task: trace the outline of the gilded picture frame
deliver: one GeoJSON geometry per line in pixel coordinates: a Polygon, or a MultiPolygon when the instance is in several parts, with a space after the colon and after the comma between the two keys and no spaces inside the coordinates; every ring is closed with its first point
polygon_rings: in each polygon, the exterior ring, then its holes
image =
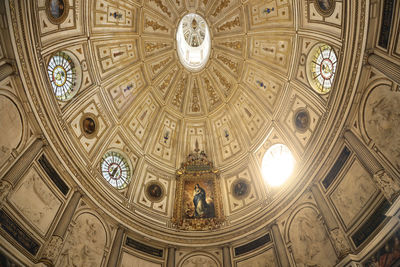
{"type": "Polygon", "coordinates": [[[219,171],[213,168],[213,164],[209,162],[205,153],[199,152],[197,147],[194,153],[189,154],[187,160],[177,172],[176,177],[177,181],[174,208],[174,214],[172,220],[172,225],[180,230],[201,231],[212,230],[221,227],[225,219],[223,211],[220,186],[219,171]]]}

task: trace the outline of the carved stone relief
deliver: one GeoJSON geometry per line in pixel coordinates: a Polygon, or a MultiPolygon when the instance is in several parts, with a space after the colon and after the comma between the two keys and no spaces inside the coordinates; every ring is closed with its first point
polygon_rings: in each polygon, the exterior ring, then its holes
{"type": "Polygon", "coordinates": [[[189,259],[184,260],[180,267],[219,267],[220,265],[213,259],[205,255],[196,255],[194,256],[187,258],[189,259]]]}
{"type": "Polygon", "coordinates": [[[330,197],[332,201],[339,213],[345,225],[348,227],[353,220],[357,214],[359,214],[377,190],[372,179],[367,171],[361,165],[358,160],[355,160],[345,174],[343,178],[335,189],[332,193],[330,197]]]}
{"type": "Polygon", "coordinates": [[[237,267],[245,267],[249,266],[256,267],[277,267],[279,266],[276,259],[275,253],[273,248],[271,248],[262,253],[258,255],[242,261],[237,262],[237,267]]]}
{"type": "Polygon", "coordinates": [[[17,107],[11,99],[3,95],[0,95],[0,133],[0,166],[3,165],[10,155],[13,149],[17,148],[21,141],[22,137],[23,128],[21,115],[17,107]]]}
{"type": "Polygon", "coordinates": [[[289,229],[289,236],[292,246],[296,266],[302,267],[313,266],[322,266],[327,267],[336,265],[336,255],[321,219],[313,208],[306,207],[298,211],[291,223],[289,229]]]}
{"type": "Polygon", "coordinates": [[[374,141],[378,148],[396,169],[400,171],[400,132],[396,126],[400,125],[400,112],[398,107],[400,106],[400,93],[398,92],[391,91],[390,86],[385,85],[381,85],[373,89],[368,98],[365,105],[364,115],[365,127],[370,138],[374,141]]]}
{"type": "Polygon", "coordinates": [[[104,227],[98,218],[91,214],[87,213],[83,213],[76,218],[75,221],[71,223],[63,248],[57,262],[56,266],[64,267],[79,266],[88,266],[92,267],[101,266],[104,260],[104,250],[106,243],[106,232],[104,227]]]}
{"type": "Polygon", "coordinates": [[[46,234],[50,226],[62,203],[51,190],[42,179],[39,173],[36,169],[36,167],[31,167],[21,180],[15,190],[10,197],[10,202],[14,204],[17,209],[22,213],[24,218],[25,218],[38,228],[42,235],[46,234]]]}

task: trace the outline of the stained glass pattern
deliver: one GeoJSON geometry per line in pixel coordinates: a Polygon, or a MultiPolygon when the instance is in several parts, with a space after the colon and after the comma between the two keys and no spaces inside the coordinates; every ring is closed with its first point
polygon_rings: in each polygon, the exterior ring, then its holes
{"type": "Polygon", "coordinates": [[[319,93],[323,94],[327,93],[331,90],[333,83],[336,71],[337,65],[337,57],[332,47],[328,45],[324,44],[319,46],[315,49],[313,51],[311,63],[311,80],[313,88],[319,93]]]}
{"type": "Polygon", "coordinates": [[[101,164],[101,170],[103,178],[114,187],[118,189],[123,189],[129,184],[130,180],[130,169],[128,161],[119,153],[114,151],[108,151],[103,157],[101,164]]]}
{"type": "Polygon", "coordinates": [[[48,67],[48,74],[51,85],[54,93],[57,99],[62,101],[66,101],[72,98],[75,94],[77,90],[76,85],[76,70],[75,65],[71,57],[63,52],[58,52],[52,56],[49,62],[48,67]]]}

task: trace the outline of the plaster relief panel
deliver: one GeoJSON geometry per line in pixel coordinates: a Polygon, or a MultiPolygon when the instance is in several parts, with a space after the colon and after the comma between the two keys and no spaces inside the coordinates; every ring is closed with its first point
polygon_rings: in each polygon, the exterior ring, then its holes
{"type": "Polygon", "coordinates": [[[219,48],[219,49],[228,51],[240,57],[244,57],[246,44],[244,37],[225,37],[221,38],[216,38],[212,41],[214,41],[214,45],[219,48]]]}
{"type": "Polygon", "coordinates": [[[163,76],[159,75],[161,76],[154,84],[154,88],[153,90],[164,103],[171,90],[173,84],[175,80],[179,73],[179,67],[175,64],[174,64],[167,70],[162,74],[163,76]]]}
{"type": "Polygon", "coordinates": [[[219,87],[214,84],[214,83],[210,76],[205,73],[203,73],[200,77],[201,82],[206,102],[208,112],[210,113],[211,112],[223,104],[222,98],[220,95],[220,93],[217,88],[219,87]]]}
{"type": "Polygon", "coordinates": [[[155,157],[165,162],[170,165],[175,166],[175,162],[176,158],[178,143],[177,145],[177,140],[179,132],[180,124],[180,120],[165,112],[164,115],[160,120],[161,123],[157,126],[156,134],[154,134],[154,138],[152,144],[151,154],[155,157]]]}
{"type": "Polygon", "coordinates": [[[277,267],[279,266],[276,259],[275,253],[273,248],[271,248],[256,256],[247,259],[242,261],[237,262],[237,267],[246,267],[250,266],[259,267],[277,267]]]}
{"type": "Polygon", "coordinates": [[[22,140],[23,129],[22,118],[17,106],[10,98],[6,96],[1,94],[0,97],[0,113],[2,114],[0,117],[0,133],[1,131],[0,140],[0,166],[2,166],[7,160],[11,154],[12,150],[17,148],[22,140]]]}
{"type": "Polygon", "coordinates": [[[237,127],[234,126],[237,125],[228,114],[224,114],[212,119],[212,133],[214,136],[214,140],[217,140],[217,149],[218,161],[222,162],[242,152],[243,148],[241,144],[243,144],[238,138],[237,127]]]}
{"type": "Polygon", "coordinates": [[[100,33],[105,31],[112,32],[128,32],[132,33],[137,31],[136,21],[138,21],[138,7],[130,2],[121,0],[118,1],[114,0],[93,0],[92,5],[96,6],[93,10],[92,21],[92,31],[100,33]]]}
{"type": "Polygon", "coordinates": [[[182,113],[183,111],[185,101],[187,96],[186,95],[188,90],[187,87],[189,87],[190,83],[190,76],[188,73],[184,72],[178,77],[174,90],[170,96],[169,101],[168,101],[172,107],[173,108],[177,111],[182,113]]]}
{"type": "Polygon", "coordinates": [[[105,247],[107,240],[106,230],[100,220],[94,215],[87,213],[82,213],[72,222],[68,230],[67,235],[56,265],[61,267],[80,266],[90,266],[94,267],[101,266],[104,262],[105,247]]]}
{"type": "Polygon", "coordinates": [[[128,67],[135,63],[139,58],[137,47],[137,40],[131,38],[126,39],[121,38],[117,40],[99,40],[93,41],[93,49],[95,53],[97,61],[97,65],[101,78],[104,79],[110,75],[115,74],[128,67]]]}
{"type": "Polygon", "coordinates": [[[233,12],[225,17],[220,21],[214,24],[213,28],[212,26],[212,32],[213,30],[215,36],[232,35],[237,34],[243,32],[245,26],[244,23],[243,13],[241,8],[238,8],[233,12]]]}
{"type": "Polygon", "coordinates": [[[173,9],[170,4],[168,0],[149,0],[144,2],[146,6],[152,9],[163,16],[172,23],[174,23],[176,19],[176,16],[173,9]]]}
{"type": "Polygon", "coordinates": [[[355,217],[361,213],[377,192],[377,190],[371,176],[369,174],[362,166],[358,160],[356,159],[345,173],[343,178],[331,194],[330,197],[340,216],[346,227],[349,227],[354,221],[355,217]]]}
{"type": "Polygon", "coordinates": [[[172,53],[168,53],[159,57],[149,60],[151,61],[146,62],[148,73],[149,73],[152,80],[153,80],[161,73],[168,68],[168,67],[175,59],[175,55],[172,53]]]}
{"type": "Polygon", "coordinates": [[[147,38],[144,40],[143,38],[142,43],[142,49],[144,50],[144,54],[146,58],[157,55],[164,52],[165,51],[173,49],[174,43],[168,40],[168,41],[164,39],[151,39],[147,38]]]}
{"type": "Polygon", "coordinates": [[[241,3],[240,2],[239,0],[220,0],[218,1],[213,1],[213,3],[214,5],[210,8],[209,13],[209,17],[212,23],[218,20],[223,16],[232,10],[241,3]]]}
{"type": "Polygon", "coordinates": [[[199,76],[197,76],[192,79],[189,92],[188,93],[188,104],[186,108],[186,113],[187,115],[198,116],[205,115],[206,111],[205,104],[202,97],[204,90],[202,90],[201,85],[199,81],[199,76]]]}
{"type": "Polygon", "coordinates": [[[78,111],[70,120],[69,124],[76,139],[77,139],[78,143],[84,150],[87,154],[92,155],[95,147],[99,142],[105,134],[107,130],[111,125],[111,123],[105,115],[99,98],[96,94],[92,99],[88,100],[81,110],[78,111]],[[90,116],[94,118],[96,130],[89,136],[82,130],[83,119],[86,115],[90,116]]]}
{"type": "Polygon", "coordinates": [[[153,262],[152,261],[137,257],[131,254],[126,252],[122,252],[121,258],[120,261],[120,267],[138,267],[136,266],[145,267],[162,267],[162,264],[153,262]]]}
{"type": "MultiPolygon", "coordinates": [[[[185,122],[184,125],[185,132],[185,136],[184,140],[186,140],[183,151],[184,151],[183,155],[185,156],[188,155],[193,152],[197,145],[199,149],[198,150],[203,151],[207,154],[212,151],[210,151],[208,141],[210,140],[207,138],[209,135],[209,130],[205,122],[204,121],[201,121],[197,122],[185,122]]],[[[184,161],[184,159],[181,160],[184,161]]]]}
{"type": "Polygon", "coordinates": [[[152,126],[155,122],[157,114],[160,108],[159,104],[157,102],[151,94],[147,94],[143,101],[141,101],[131,113],[132,114],[124,123],[129,131],[130,135],[137,144],[143,149],[149,136],[152,126]]]}
{"type": "Polygon", "coordinates": [[[327,266],[325,267],[335,266],[337,260],[335,251],[331,243],[320,216],[312,207],[304,207],[297,211],[290,224],[288,232],[290,241],[292,245],[292,251],[296,265],[300,267],[315,266],[327,266]]]}
{"type": "Polygon", "coordinates": [[[145,89],[147,85],[142,68],[140,67],[131,68],[131,69],[118,79],[111,85],[106,88],[107,93],[113,104],[119,118],[125,115],[127,110],[131,107],[133,102],[145,89]]]}
{"type": "Polygon", "coordinates": [[[143,26],[142,31],[144,34],[148,34],[152,36],[152,37],[158,34],[158,35],[162,35],[171,37],[173,35],[174,31],[171,25],[166,22],[166,21],[162,19],[157,15],[148,11],[144,10],[143,15],[142,28],[143,26]]]}
{"type": "Polygon", "coordinates": [[[400,172],[400,131],[398,131],[398,125],[400,125],[400,114],[399,110],[400,102],[400,92],[392,91],[390,86],[386,85],[379,85],[371,91],[366,101],[364,112],[364,124],[368,135],[375,143],[377,147],[396,169],[400,172]]]}
{"type": "Polygon", "coordinates": [[[248,86],[246,89],[256,96],[262,103],[266,107],[270,114],[275,110],[276,105],[280,95],[284,88],[284,84],[282,80],[275,77],[263,69],[251,65],[247,65],[245,68],[246,71],[244,75],[243,82],[248,86]]]}
{"type": "Polygon", "coordinates": [[[46,45],[57,40],[62,36],[63,38],[82,35],[84,32],[83,25],[83,6],[85,2],[80,0],[74,1],[64,1],[57,6],[57,1],[46,1],[32,1],[32,10],[35,10],[38,21],[37,25],[42,44],[46,45]]]}
{"type": "Polygon", "coordinates": [[[234,106],[237,112],[238,116],[242,122],[240,125],[245,125],[245,127],[252,143],[256,137],[260,135],[263,132],[262,129],[266,124],[265,116],[262,115],[262,111],[255,105],[248,95],[242,92],[234,102],[234,106]]]}
{"type": "Polygon", "coordinates": [[[287,74],[290,62],[290,57],[292,53],[292,48],[293,40],[292,36],[288,35],[284,36],[275,36],[277,35],[269,37],[259,36],[253,36],[249,38],[249,57],[253,60],[258,62],[264,65],[268,68],[277,69],[286,74],[287,74]]]}
{"type": "Polygon", "coordinates": [[[242,65],[243,59],[240,59],[228,54],[218,51],[216,51],[214,56],[217,62],[219,62],[221,66],[233,76],[236,78],[240,76],[242,72],[242,65]]]}
{"type": "Polygon", "coordinates": [[[270,0],[266,1],[250,1],[247,5],[247,9],[249,13],[249,22],[251,31],[260,29],[261,30],[266,28],[277,27],[289,27],[293,25],[293,9],[292,5],[291,0],[270,0]]]}
{"type": "Polygon", "coordinates": [[[26,219],[39,230],[40,234],[44,236],[47,232],[53,221],[62,203],[45,182],[34,165],[28,169],[10,197],[10,201],[24,217],[26,219]]]}
{"type": "Polygon", "coordinates": [[[169,216],[170,212],[170,207],[169,207],[171,195],[171,181],[173,181],[174,177],[173,175],[169,175],[164,172],[160,170],[155,169],[146,164],[144,171],[137,177],[142,177],[139,183],[137,195],[135,198],[137,198],[136,202],[141,206],[148,210],[153,212],[161,216],[169,216]]]}
{"type": "Polygon", "coordinates": [[[224,184],[226,192],[228,192],[227,196],[229,205],[229,212],[227,212],[227,215],[237,212],[259,200],[259,192],[257,192],[257,184],[255,184],[255,178],[251,176],[249,168],[247,168],[234,175],[229,175],[222,180],[224,184]]]}
{"type": "Polygon", "coordinates": [[[214,63],[211,68],[208,70],[210,75],[214,78],[214,81],[217,87],[221,91],[223,95],[226,99],[230,98],[233,94],[237,87],[237,84],[232,76],[223,70],[218,66],[214,63]]]}
{"type": "Polygon", "coordinates": [[[294,136],[303,149],[304,150],[308,144],[317,128],[321,115],[320,111],[311,104],[297,94],[293,94],[292,99],[289,110],[285,114],[285,118],[284,118],[286,126],[294,136]]]}

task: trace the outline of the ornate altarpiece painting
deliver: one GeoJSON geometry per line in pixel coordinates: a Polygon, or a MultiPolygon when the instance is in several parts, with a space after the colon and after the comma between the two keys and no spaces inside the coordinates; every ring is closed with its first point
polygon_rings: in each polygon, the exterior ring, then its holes
{"type": "Polygon", "coordinates": [[[213,167],[213,163],[208,160],[204,151],[200,151],[197,145],[195,151],[189,154],[186,162],[182,163],[181,167],[176,174],[177,183],[175,196],[174,213],[172,220],[173,227],[183,230],[193,230],[197,231],[206,230],[212,230],[220,227],[225,220],[223,212],[220,186],[219,171],[213,167]]]}

